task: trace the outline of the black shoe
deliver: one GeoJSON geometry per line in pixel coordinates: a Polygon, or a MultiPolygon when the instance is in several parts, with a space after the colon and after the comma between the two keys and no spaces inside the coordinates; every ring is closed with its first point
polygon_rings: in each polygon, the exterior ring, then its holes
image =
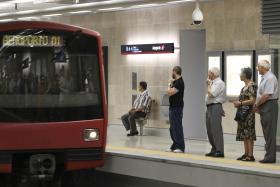
{"type": "Polygon", "coordinates": [[[264,164],[269,163],[276,163],[276,161],[274,160],[270,160],[262,159],[264,160],[260,160],[259,162],[264,164]]]}
{"type": "Polygon", "coordinates": [[[255,160],[254,156],[248,156],[245,158],[241,160],[243,161],[250,162],[254,162],[255,160]]]}
{"type": "Polygon", "coordinates": [[[215,152],[212,151],[206,154],[205,155],[205,156],[210,157],[212,157],[215,152]]]}
{"type": "Polygon", "coordinates": [[[216,152],[212,155],[212,157],[219,158],[224,158],[224,154],[221,152],[218,151],[216,152]]]}
{"type": "Polygon", "coordinates": [[[132,132],[126,135],[129,136],[135,136],[139,134],[139,132],[137,130],[136,132],[132,132]]]}
{"type": "Polygon", "coordinates": [[[244,154],[245,155],[240,156],[242,157],[237,158],[237,160],[243,160],[248,156],[244,154]]]}

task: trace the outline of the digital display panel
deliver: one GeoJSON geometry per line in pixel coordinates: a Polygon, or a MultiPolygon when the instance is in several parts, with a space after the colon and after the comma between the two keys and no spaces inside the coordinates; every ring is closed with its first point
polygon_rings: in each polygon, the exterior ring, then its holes
{"type": "Polygon", "coordinates": [[[61,36],[57,36],[51,35],[53,36],[43,35],[5,35],[3,36],[2,45],[4,47],[60,47],[64,45],[64,42],[62,37],[61,36]]]}
{"type": "Polygon", "coordinates": [[[160,43],[156,44],[144,44],[126,45],[122,45],[121,48],[121,54],[123,55],[140,54],[153,54],[170,53],[174,53],[174,43],[160,43]]]}

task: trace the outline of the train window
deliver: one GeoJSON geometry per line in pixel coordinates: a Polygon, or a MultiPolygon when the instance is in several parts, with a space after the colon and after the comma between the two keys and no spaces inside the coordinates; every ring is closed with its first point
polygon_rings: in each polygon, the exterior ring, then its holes
{"type": "Polygon", "coordinates": [[[0,121],[44,122],[73,121],[82,120],[97,119],[103,117],[100,75],[100,71],[98,59],[98,53],[97,40],[92,36],[82,34],[76,33],[41,31],[39,38],[37,34],[33,34],[29,29],[28,34],[22,34],[18,35],[14,33],[8,35],[4,33],[1,37],[2,39],[2,46],[0,56],[0,121]],[[42,41],[44,36],[47,41],[42,41]]]}

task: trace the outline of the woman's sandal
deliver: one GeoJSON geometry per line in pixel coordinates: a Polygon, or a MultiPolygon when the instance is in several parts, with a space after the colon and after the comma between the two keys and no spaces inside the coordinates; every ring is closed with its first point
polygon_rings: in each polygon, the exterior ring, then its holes
{"type": "Polygon", "coordinates": [[[246,158],[241,161],[251,162],[254,162],[255,160],[254,156],[247,156],[246,158]]]}
{"type": "Polygon", "coordinates": [[[245,155],[240,156],[242,157],[237,158],[237,160],[243,160],[249,156],[247,155],[243,154],[245,155]]]}

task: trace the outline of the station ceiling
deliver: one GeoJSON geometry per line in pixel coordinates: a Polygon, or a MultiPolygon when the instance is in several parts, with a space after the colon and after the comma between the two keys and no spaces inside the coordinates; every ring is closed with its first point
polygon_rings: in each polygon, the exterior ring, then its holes
{"type": "MultiPolygon", "coordinates": [[[[197,1],[195,0],[0,0],[0,19],[13,18],[17,18],[24,17],[32,15],[37,15],[55,13],[59,12],[64,13],[69,13],[69,11],[73,13],[82,13],[93,12],[95,13],[100,12],[113,11],[117,11],[135,8],[140,8],[172,4],[183,3],[188,3],[197,1]]],[[[217,0],[199,0],[202,1],[219,1],[217,0]]]]}

